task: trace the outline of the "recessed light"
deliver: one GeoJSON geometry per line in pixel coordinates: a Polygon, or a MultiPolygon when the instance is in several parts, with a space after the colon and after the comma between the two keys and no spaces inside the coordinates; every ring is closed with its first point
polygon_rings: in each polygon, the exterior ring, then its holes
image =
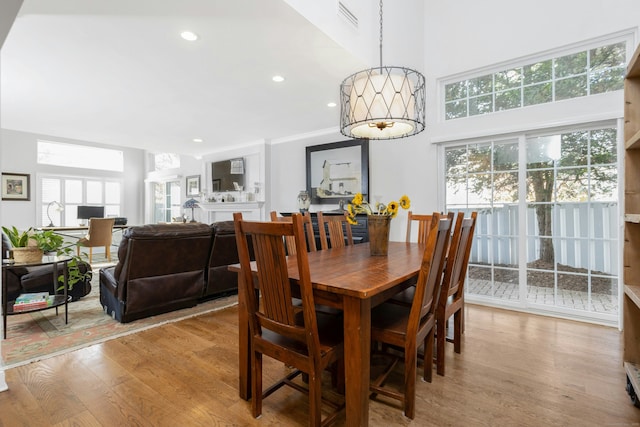
{"type": "Polygon", "coordinates": [[[338,105],[334,102],[330,102],[326,105],[331,108],[332,108],[337,106],[338,105]]]}
{"type": "Polygon", "coordinates": [[[190,41],[194,41],[198,39],[198,35],[190,31],[184,31],[181,33],[181,37],[185,40],[190,41]]]}
{"type": "Polygon", "coordinates": [[[283,82],[285,80],[284,77],[283,77],[279,75],[276,75],[272,77],[272,80],[275,82],[283,82]]]}
{"type": "Polygon", "coordinates": [[[203,139],[201,138],[193,138],[193,140],[191,141],[198,143],[204,142],[203,141],[203,139]]]}

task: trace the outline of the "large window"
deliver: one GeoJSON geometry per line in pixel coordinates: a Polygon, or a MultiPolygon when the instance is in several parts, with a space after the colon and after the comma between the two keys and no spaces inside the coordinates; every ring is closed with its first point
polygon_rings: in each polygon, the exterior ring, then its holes
{"type": "Polygon", "coordinates": [[[445,147],[446,210],[479,211],[466,291],[470,298],[498,301],[502,304],[538,308],[615,323],[618,311],[619,238],[616,220],[618,216],[617,131],[613,125],[609,127],[576,129],[539,135],[524,135],[514,138],[445,147]]]}
{"type": "Polygon", "coordinates": [[[37,163],[57,166],[121,172],[124,170],[124,160],[123,151],[75,144],[70,144],[39,140],[37,143],[37,163]]]}
{"type": "Polygon", "coordinates": [[[547,58],[543,60],[517,64],[488,73],[444,84],[445,120],[481,115],[494,112],[525,107],[533,105],[604,93],[623,89],[623,85],[626,62],[627,41],[624,40],[547,58]]]}
{"type": "Polygon", "coordinates": [[[87,221],[77,218],[77,207],[81,205],[98,206],[105,206],[105,216],[121,216],[121,193],[122,185],[121,181],[112,179],[94,178],[67,176],[42,176],[38,179],[41,208],[41,226],[52,224],[58,226],[74,226],[87,221]]]}

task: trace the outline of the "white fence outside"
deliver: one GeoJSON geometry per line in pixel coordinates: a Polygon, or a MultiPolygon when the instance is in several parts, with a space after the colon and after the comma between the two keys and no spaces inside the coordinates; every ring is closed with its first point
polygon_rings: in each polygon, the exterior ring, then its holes
{"type": "MultiPolygon", "coordinates": [[[[585,268],[613,275],[618,275],[619,256],[618,204],[614,202],[586,202],[553,204],[553,241],[557,263],[579,268],[585,268]]],[[[513,266],[518,266],[518,247],[519,237],[518,208],[517,204],[490,209],[466,209],[465,211],[478,210],[475,238],[470,263],[490,263],[513,266]]],[[[527,262],[537,260],[540,241],[535,210],[529,206],[527,210],[526,232],[527,236],[527,262]]]]}

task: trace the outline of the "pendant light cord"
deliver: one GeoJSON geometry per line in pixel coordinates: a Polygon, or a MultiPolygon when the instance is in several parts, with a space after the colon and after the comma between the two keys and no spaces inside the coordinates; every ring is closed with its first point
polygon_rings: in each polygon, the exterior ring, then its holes
{"type": "Polygon", "coordinates": [[[380,22],[380,30],[379,45],[380,65],[381,70],[383,65],[382,56],[383,33],[383,2],[384,1],[380,0],[380,8],[379,12],[380,22]]]}

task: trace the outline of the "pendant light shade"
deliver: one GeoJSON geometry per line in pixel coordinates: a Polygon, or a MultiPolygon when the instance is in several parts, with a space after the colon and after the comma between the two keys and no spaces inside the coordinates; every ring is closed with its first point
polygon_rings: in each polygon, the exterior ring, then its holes
{"type": "Polygon", "coordinates": [[[356,73],[346,78],[341,85],[340,89],[341,111],[341,133],[349,137],[375,139],[390,139],[406,137],[416,134],[424,130],[425,126],[425,80],[423,75],[414,70],[398,67],[377,67],[356,73]]]}
{"type": "Polygon", "coordinates": [[[383,17],[382,13],[383,5],[380,0],[380,66],[359,72],[349,76],[343,81],[340,87],[340,100],[341,104],[340,123],[340,130],[343,135],[354,138],[383,139],[393,139],[411,136],[423,131],[425,127],[425,78],[420,72],[402,67],[382,66],[383,17]]]}

